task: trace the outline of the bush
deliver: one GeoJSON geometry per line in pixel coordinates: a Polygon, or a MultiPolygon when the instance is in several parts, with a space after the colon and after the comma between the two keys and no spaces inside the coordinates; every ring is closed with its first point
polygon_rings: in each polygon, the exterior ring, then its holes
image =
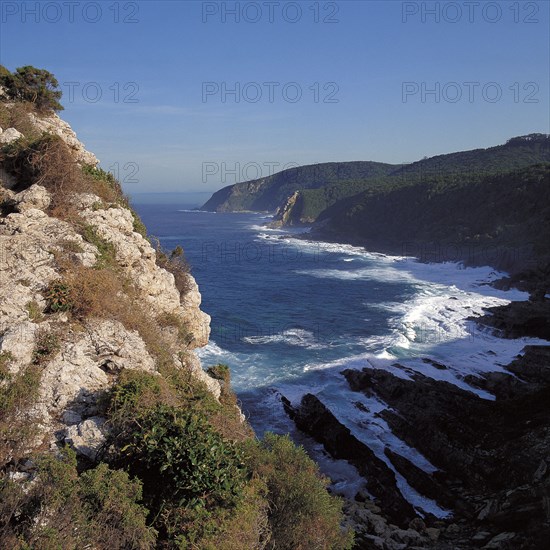
{"type": "Polygon", "coordinates": [[[12,127],[16,129],[24,135],[26,139],[32,140],[38,138],[40,134],[31,120],[29,114],[35,111],[35,108],[33,104],[26,102],[15,103],[10,105],[9,107],[4,103],[2,103],[0,98],[0,126],[4,129],[12,127]]]}
{"type": "Polygon", "coordinates": [[[15,73],[10,73],[4,66],[0,72],[0,85],[5,88],[6,93],[9,98],[16,101],[25,101],[34,104],[39,111],[58,111],[63,110],[63,106],[59,102],[63,94],[59,89],[59,84],[54,75],[46,70],[36,68],[32,66],[25,66],[16,69],[15,73]]]}
{"type": "Polygon", "coordinates": [[[97,261],[95,267],[98,269],[117,267],[116,258],[116,250],[113,244],[99,236],[95,227],[89,224],[85,224],[81,226],[81,232],[84,240],[93,245],[98,249],[97,261]]]}
{"type": "Polygon", "coordinates": [[[33,140],[27,137],[21,138],[3,148],[1,158],[5,169],[17,179],[17,185],[14,191],[21,191],[34,184],[43,185],[52,195],[52,202],[50,209],[54,211],[63,212],[63,216],[68,216],[66,211],[70,206],[69,198],[73,193],[86,191],[84,176],[67,144],[58,136],[45,134],[33,140]]]}
{"type": "Polygon", "coordinates": [[[289,437],[266,434],[262,443],[249,442],[246,446],[248,457],[247,463],[254,473],[264,480],[267,485],[270,508],[269,519],[272,535],[268,548],[286,550],[308,550],[313,548],[326,550],[349,549],[353,544],[353,532],[343,532],[340,525],[342,520],[342,506],[340,500],[327,492],[328,479],[321,476],[318,467],[307,455],[304,449],[293,444],[289,437]]]}
{"type": "Polygon", "coordinates": [[[131,480],[125,472],[111,470],[104,463],[78,477],[75,453],[69,449],[64,449],[59,457],[51,455],[42,455],[35,458],[36,476],[32,482],[16,483],[4,477],[0,482],[0,547],[23,550],[38,548],[46,550],[64,548],[102,548],[148,550],[154,547],[156,532],[146,525],[148,510],[139,504],[141,496],[141,484],[136,480],[131,480]]]}
{"type": "Polygon", "coordinates": [[[162,488],[161,494],[157,496],[167,500],[179,507],[210,509],[217,506],[230,507],[237,502],[242,492],[246,474],[241,455],[234,445],[224,440],[200,414],[161,405],[150,411],[136,423],[135,429],[122,450],[122,454],[127,457],[127,462],[143,481],[149,493],[156,493],[162,488]]]}
{"type": "Polygon", "coordinates": [[[3,351],[0,354],[0,382],[8,378],[9,377],[8,364],[13,360],[13,356],[11,352],[3,351]]]}
{"type": "Polygon", "coordinates": [[[95,469],[84,472],[79,479],[79,494],[89,530],[94,533],[94,539],[101,548],[126,548],[145,549],[153,547],[157,533],[146,525],[148,510],[138,504],[142,496],[142,486],[138,480],[131,480],[126,472],[119,470],[112,470],[105,464],[99,464],[95,469]]]}
{"type": "Polygon", "coordinates": [[[15,374],[11,374],[8,369],[8,365],[14,359],[9,352],[1,352],[0,357],[0,466],[11,460],[17,460],[22,452],[28,447],[28,443],[36,433],[36,424],[28,419],[25,411],[29,405],[36,398],[41,378],[39,366],[30,365],[22,372],[15,374]]]}
{"type": "Polygon", "coordinates": [[[36,301],[29,301],[26,305],[26,307],[30,320],[34,322],[40,322],[43,318],[41,309],[39,305],[36,301]]]}
{"type": "Polygon", "coordinates": [[[51,214],[65,220],[77,220],[75,206],[70,202],[74,193],[93,193],[106,203],[128,205],[119,183],[112,175],[98,168],[92,167],[81,167],[76,161],[73,153],[61,137],[56,135],[44,134],[37,137],[30,133],[1,149],[0,160],[7,172],[14,176],[17,182],[15,191],[21,191],[34,184],[42,185],[52,194],[52,201],[49,209],[51,214]]]}
{"type": "MultiPolygon", "coordinates": [[[[70,311],[73,308],[72,293],[70,286],[63,280],[55,280],[49,284],[48,288],[47,288],[45,297],[47,301],[47,311],[51,313],[70,311]]],[[[30,309],[29,314],[30,316],[30,309]]]]}

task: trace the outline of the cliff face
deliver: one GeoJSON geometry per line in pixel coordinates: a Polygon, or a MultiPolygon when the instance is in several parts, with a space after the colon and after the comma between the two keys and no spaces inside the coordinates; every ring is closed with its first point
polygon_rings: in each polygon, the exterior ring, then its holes
{"type": "Polygon", "coordinates": [[[255,180],[240,182],[217,191],[202,207],[202,210],[224,212],[255,211],[268,211],[272,212],[284,207],[285,203],[296,191],[307,190],[318,190],[331,185],[340,185],[355,193],[364,189],[364,185],[356,189],[354,184],[359,181],[364,181],[388,174],[398,166],[368,161],[351,161],[353,162],[324,163],[290,168],[255,180]]]}
{"type": "MultiPolygon", "coordinates": [[[[157,265],[155,251],[148,240],[134,230],[134,215],[122,204],[106,204],[99,196],[89,193],[75,193],[70,198],[78,224],[55,217],[49,211],[53,196],[45,187],[35,184],[19,192],[12,191],[14,180],[3,171],[1,192],[5,216],[0,217],[0,355],[6,359],[6,376],[16,378],[31,365],[39,363],[41,371],[37,397],[28,407],[18,412],[38,427],[26,450],[68,442],[82,455],[92,460],[105,438],[104,418],[99,413],[97,397],[110,387],[122,369],[134,369],[152,373],[157,372],[157,364],[145,340],[136,329],[125,325],[118,319],[92,315],[75,324],[63,310],[48,313],[50,285],[67,277],[67,260],[74,269],[91,269],[101,261],[103,245],[112,250],[113,270],[121,280],[130,281],[136,302],[141,304],[142,314],[151,319],[169,318],[185,328],[185,340],[173,326],[166,326],[162,333],[167,352],[182,369],[189,369],[218,398],[221,385],[203,371],[199,360],[192,350],[208,343],[210,317],[200,310],[201,297],[194,278],[187,273],[186,292],[181,295],[176,285],[174,275],[157,265]],[[40,352],[48,336],[54,334],[56,343],[51,350],[40,352]],[[83,236],[81,226],[96,237],[95,245],[83,236]]],[[[30,119],[38,131],[57,135],[65,142],[79,164],[96,165],[98,161],[78,140],[68,124],[55,115],[42,118],[33,114],[30,119]]],[[[1,134],[8,143],[22,135],[8,129],[1,134]]],[[[115,302],[122,298],[115,294],[107,298],[115,302]]]]}

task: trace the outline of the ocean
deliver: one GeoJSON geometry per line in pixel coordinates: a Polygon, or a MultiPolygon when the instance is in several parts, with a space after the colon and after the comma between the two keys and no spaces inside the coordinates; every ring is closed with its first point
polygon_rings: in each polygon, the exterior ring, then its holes
{"type": "MultiPolygon", "coordinates": [[[[535,339],[504,340],[481,328],[467,318],[482,314],[484,308],[527,298],[527,294],[516,290],[501,291],[488,284],[504,275],[489,267],[466,268],[456,263],[424,264],[409,258],[372,253],[358,247],[295,238],[305,230],[275,230],[264,227],[271,217],[258,213],[213,213],[193,211],[190,204],[165,204],[135,205],[150,233],[156,236],[167,250],[182,245],[202,294],[202,309],[212,317],[210,343],[198,352],[204,367],[222,362],[231,368],[232,383],[245,413],[259,437],[266,431],[288,433],[308,450],[333,481],[333,490],[351,497],[364,484],[353,467],[345,462],[331,459],[317,443],[297,431],[281,406],[281,394],[297,405],[305,393],[314,393],[350,431],[393,469],[383,450],[387,446],[429,473],[435,470],[426,458],[397,438],[377,413],[386,407],[380,400],[351,391],[340,371],[367,366],[388,369],[397,376],[409,378],[412,371],[453,383],[486,399],[494,399],[493,395],[464,383],[464,375],[502,370],[527,344],[543,343],[535,339]],[[443,363],[448,369],[439,369],[436,363],[443,363]]],[[[448,512],[416,492],[394,469],[401,492],[417,508],[443,518],[448,512]]]]}

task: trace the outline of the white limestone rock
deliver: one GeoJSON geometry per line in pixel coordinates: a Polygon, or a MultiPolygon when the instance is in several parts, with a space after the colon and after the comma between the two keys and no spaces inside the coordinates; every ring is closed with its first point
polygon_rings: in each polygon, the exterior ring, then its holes
{"type": "Polygon", "coordinates": [[[93,153],[86,150],[84,144],[78,140],[77,136],[68,123],[64,121],[56,114],[52,114],[48,116],[43,116],[39,117],[32,113],[29,115],[32,122],[39,131],[41,131],[60,136],[73,152],[78,163],[96,166],[99,162],[93,153]]]}
{"type": "Polygon", "coordinates": [[[77,453],[84,456],[92,461],[96,460],[99,452],[102,448],[106,440],[106,435],[107,431],[105,425],[105,419],[98,416],[93,416],[77,424],[67,427],[65,435],[65,443],[69,444],[77,453]]]}
{"type": "Polygon", "coordinates": [[[0,144],[5,145],[9,144],[24,136],[23,134],[14,128],[8,128],[0,134],[0,144]]]}

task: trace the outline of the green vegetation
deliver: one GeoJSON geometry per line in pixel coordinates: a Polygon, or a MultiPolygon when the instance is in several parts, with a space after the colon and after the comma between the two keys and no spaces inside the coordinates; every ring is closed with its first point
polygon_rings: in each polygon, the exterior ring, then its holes
{"type": "Polygon", "coordinates": [[[20,458],[30,439],[36,435],[36,425],[28,420],[24,412],[26,408],[37,396],[40,379],[40,368],[36,365],[30,365],[21,371],[12,374],[8,367],[14,358],[10,352],[0,352],[0,464],[5,465],[7,461],[20,458]]]}
{"type": "Polygon", "coordinates": [[[42,311],[39,305],[36,301],[29,301],[26,305],[27,310],[30,320],[34,322],[39,322],[43,319],[42,311]]]}
{"type": "Polygon", "coordinates": [[[59,90],[59,84],[55,76],[46,70],[36,68],[32,66],[26,66],[18,68],[12,73],[4,67],[0,65],[0,85],[4,88],[8,98],[14,101],[32,103],[38,111],[58,111],[63,110],[63,106],[59,102],[63,93],[59,90]]]}
{"type": "Polygon", "coordinates": [[[454,246],[458,260],[463,255],[486,250],[493,255],[478,259],[494,265],[498,261],[501,268],[516,269],[530,260],[543,264],[550,262],[550,248],[546,236],[550,231],[550,164],[540,164],[510,172],[478,179],[458,181],[440,178],[427,178],[420,184],[373,194],[364,193],[336,204],[321,214],[318,220],[326,222],[321,235],[362,242],[371,247],[393,248],[398,254],[406,251],[402,248],[410,242],[412,254],[418,253],[422,244],[433,243],[454,246]]]}
{"type": "Polygon", "coordinates": [[[382,163],[357,161],[340,163],[324,163],[300,167],[291,168],[258,180],[239,183],[222,189],[214,194],[201,208],[205,210],[234,211],[252,210],[259,211],[273,211],[283,204],[289,196],[297,190],[314,189],[337,183],[354,182],[389,174],[396,166],[382,163]]]}
{"type": "Polygon", "coordinates": [[[84,240],[96,247],[98,251],[95,267],[98,269],[113,268],[116,266],[116,251],[113,244],[99,236],[95,227],[89,224],[81,224],[81,233],[84,240]]]}
{"type": "Polygon", "coordinates": [[[70,286],[64,281],[60,280],[57,280],[50,283],[46,291],[45,297],[47,301],[47,310],[52,313],[70,311],[73,307],[73,305],[70,286]]]}
{"type": "Polygon", "coordinates": [[[36,479],[32,482],[16,483],[5,477],[0,481],[0,547],[18,550],[26,550],[30,548],[50,549],[91,547],[119,549],[126,548],[145,550],[154,548],[156,532],[146,524],[147,511],[141,504],[141,482],[130,478],[123,470],[111,470],[105,463],[78,475],[75,453],[69,449],[64,449],[58,457],[42,455],[35,458],[36,479]]]}
{"type": "MultiPolygon", "coordinates": [[[[303,449],[295,447],[287,437],[268,436],[263,444],[240,433],[240,421],[236,419],[231,430],[226,424],[223,436],[217,424],[219,414],[230,415],[230,407],[216,401],[193,378],[186,378],[181,370],[173,369],[160,377],[136,371],[123,371],[119,382],[110,393],[107,408],[112,430],[110,451],[105,458],[116,468],[123,468],[143,482],[143,500],[163,546],[182,548],[279,548],[283,549],[312,548],[331,550],[350,548],[351,534],[340,531],[341,503],[326,492],[327,480],[321,477],[315,464],[307,456],[303,449]]],[[[229,380],[228,368],[220,365],[209,370],[223,380],[229,380]]]]}
{"type": "Polygon", "coordinates": [[[351,548],[353,543],[352,533],[342,531],[339,526],[341,514],[341,502],[325,491],[329,480],[320,475],[318,466],[308,457],[304,449],[293,444],[289,437],[267,434],[260,444],[252,443],[248,445],[250,467],[268,485],[269,521],[273,538],[267,548],[288,550],[317,548],[336,549],[351,548]]]}
{"type": "MultiPolygon", "coordinates": [[[[296,191],[300,191],[293,207],[285,211],[284,223],[289,226],[330,219],[335,222],[324,229],[324,237],[360,239],[362,234],[374,235],[358,227],[358,223],[346,224],[347,217],[353,217],[351,210],[364,209],[359,205],[375,197],[396,197],[402,192],[404,197],[407,192],[398,190],[410,187],[414,203],[418,204],[417,195],[426,187],[430,187],[430,193],[440,193],[448,189],[482,182],[488,178],[528,168],[534,165],[550,161],[550,137],[544,134],[533,134],[510,139],[506,144],[486,149],[479,149],[426,158],[414,163],[399,166],[365,162],[328,163],[289,169],[264,179],[239,183],[216,192],[202,208],[208,210],[234,211],[245,210],[275,210],[285,205],[286,200],[296,191]]],[[[386,225],[401,222],[390,212],[385,212],[386,225]]],[[[381,231],[375,237],[381,239],[385,233],[381,231]]],[[[509,202],[508,209],[513,207],[509,202]]]]}
{"type": "Polygon", "coordinates": [[[0,354],[0,382],[9,378],[9,374],[8,367],[9,364],[13,359],[11,352],[3,351],[0,354]]]}

